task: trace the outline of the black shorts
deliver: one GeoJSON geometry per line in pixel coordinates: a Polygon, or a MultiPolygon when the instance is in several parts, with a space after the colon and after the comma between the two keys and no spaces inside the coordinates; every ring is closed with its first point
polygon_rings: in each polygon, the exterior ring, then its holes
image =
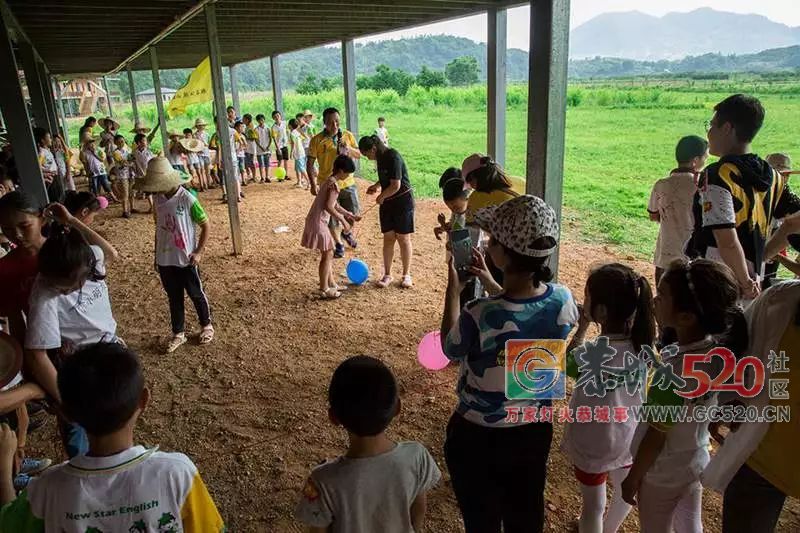
{"type": "Polygon", "coordinates": [[[288,147],[282,147],[284,148],[277,149],[276,152],[276,157],[277,161],[281,161],[283,160],[288,161],[289,159],[289,154],[288,147]]]}
{"type": "Polygon", "coordinates": [[[403,205],[392,206],[390,201],[380,206],[379,215],[381,230],[382,233],[394,232],[401,235],[414,233],[414,207],[413,203],[403,202],[403,205]]]}

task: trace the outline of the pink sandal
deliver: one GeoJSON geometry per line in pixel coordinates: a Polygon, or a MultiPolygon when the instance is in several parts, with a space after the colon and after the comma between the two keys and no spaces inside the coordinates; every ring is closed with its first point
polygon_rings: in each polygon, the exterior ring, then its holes
{"type": "Polygon", "coordinates": [[[386,288],[392,283],[393,279],[390,275],[385,275],[379,280],[375,282],[376,286],[380,288],[386,288]]]}

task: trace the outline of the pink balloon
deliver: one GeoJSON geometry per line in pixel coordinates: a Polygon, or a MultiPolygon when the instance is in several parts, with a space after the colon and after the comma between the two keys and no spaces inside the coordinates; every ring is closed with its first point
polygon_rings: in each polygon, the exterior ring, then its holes
{"type": "Polygon", "coordinates": [[[100,209],[105,209],[107,208],[109,204],[108,199],[104,196],[98,196],[97,199],[99,203],[100,209]]]}
{"type": "Polygon", "coordinates": [[[424,336],[418,347],[417,357],[420,364],[425,368],[429,370],[436,371],[443,369],[451,362],[445,355],[442,350],[439,331],[432,331],[424,336]]]}

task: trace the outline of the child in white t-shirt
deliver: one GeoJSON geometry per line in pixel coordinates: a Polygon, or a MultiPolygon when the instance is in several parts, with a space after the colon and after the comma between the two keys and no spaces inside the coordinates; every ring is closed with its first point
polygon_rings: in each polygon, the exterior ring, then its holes
{"type": "Polygon", "coordinates": [[[272,141],[270,128],[265,125],[266,117],[262,114],[257,114],[256,119],[258,125],[255,129],[257,137],[256,143],[257,151],[257,157],[260,177],[260,181],[264,183],[271,183],[270,174],[270,161],[271,157],[270,146],[272,141]]]}
{"type": "Polygon", "coordinates": [[[193,137],[203,142],[204,146],[202,150],[199,154],[200,164],[199,172],[200,178],[200,190],[202,191],[213,186],[211,175],[211,157],[209,145],[210,140],[209,135],[205,128],[207,124],[202,118],[198,118],[195,122],[196,131],[193,137]]]}
{"type": "MultiPolygon", "coordinates": [[[[136,178],[140,178],[145,175],[148,163],[155,156],[149,147],[149,141],[146,133],[137,133],[134,137],[133,164],[133,170],[136,178]]],[[[147,212],[151,212],[153,208],[152,196],[146,193],[146,197],[148,201],[149,207],[147,212]]],[[[134,210],[133,201],[131,204],[131,210],[134,210]]]]}
{"type": "Polygon", "coordinates": [[[385,117],[380,117],[377,119],[378,127],[374,130],[374,134],[380,139],[383,144],[389,147],[389,136],[387,128],[385,127],[386,121],[385,117]]]}
{"type": "Polygon", "coordinates": [[[133,187],[131,186],[133,177],[133,156],[122,135],[116,135],[114,139],[114,148],[111,155],[118,184],[119,194],[123,209],[122,218],[130,218],[132,209],[133,197],[133,187]]]}
{"type": "MultiPolygon", "coordinates": [[[[581,409],[591,408],[591,420],[577,420],[566,425],[561,447],[572,463],[581,488],[582,502],[579,529],[582,533],[615,533],[631,509],[622,498],[621,485],[633,460],[629,449],[637,425],[630,407],[641,406],[641,393],[633,387],[628,388],[623,380],[610,379],[605,383],[590,382],[582,386],[575,385],[569,408],[576,413],[581,409]],[[609,477],[614,487],[612,498],[606,514],[606,485],[609,477]],[[626,408],[629,416],[625,421],[616,419],[615,410],[619,408],[626,408]],[[609,415],[606,420],[598,420],[603,410],[609,415]]],[[[638,358],[643,347],[652,347],[655,335],[652,291],[647,280],[625,265],[615,263],[602,265],[591,272],[587,280],[583,307],[577,330],[568,348],[567,375],[580,382],[590,376],[586,372],[590,363],[581,357],[590,349],[602,346],[607,342],[610,359],[603,364],[624,373],[626,357],[638,358]],[[593,342],[584,344],[585,334],[591,322],[599,323],[601,336],[593,342]]]]}
{"type": "Polygon", "coordinates": [[[169,301],[172,332],[172,337],[166,349],[169,354],[188,341],[185,328],[184,293],[188,294],[196,309],[201,329],[198,338],[200,344],[208,344],[213,340],[214,330],[211,321],[209,302],[203,288],[198,265],[201,260],[208,238],[210,226],[208,216],[196,197],[181,185],[188,182],[180,172],[171,168],[165,158],[155,158],[149,163],[147,172],[141,185],[142,190],[154,193],[156,234],[155,251],[155,263],[169,301]],[[196,232],[196,226],[200,228],[199,237],[196,232]]]}
{"type": "Polygon", "coordinates": [[[288,123],[290,131],[289,140],[291,156],[294,162],[295,172],[297,179],[296,187],[306,189],[310,187],[309,181],[306,168],[306,152],[303,143],[302,134],[297,119],[291,119],[288,123]]]}
{"type": "Polygon", "coordinates": [[[697,176],[704,167],[708,156],[708,142],[701,137],[692,135],[681,138],[676,147],[677,168],[671,171],[669,176],[659,180],[654,184],[648,204],[648,211],[651,220],[660,224],[658,237],[654,254],[655,278],[657,283],[664,271],[672,261],[686,257],[685,248],[691,237],[694,226],[694,216],[692,210],[694,196],[697,189],[697,176]]]}
{"type": "MultiPolygon", "coordinates": [[[[685,407],[688,420],[668,414],[663,420],[642,421],[635,433],[631,449],[634,455],[633,465],[622,486],[623,499],[630,504],[638,505],[641,531],[645,533],[668,533],[673,530],[694,533],[702,532],[702,490],[700,478],[710,459],[709,452],[710,438],[709,423],[693,416],[696,406],[708,411],[717,405],[718,392],[710,392],[694,397],[684,396],[702,385],[697,379],[685,379],[683,385],[668,377],[683,375],[684,355],[689,354],[707,354],[712,348],[723,347],[741,355],[748,345],[748,326],[739,303],[740,288],[731,269],[722,263],[707,259],[676,260],[662,276],[655,301],[655,314],[661,328],[673,328],[678,344],[663,349],[661,379],[652,378],[645,406],[657,406],[661,409],[685,407]]],[[[710,363],[694,363],[694,370],[705,373],[712,382],[718,378],[722,370],[719,357],[713,357],[710,363]]]]}
{"type": "MultiPolygon", "coordinates": [[[[47,209],[47,214],[61,224],[52,226],[50,235],[39,251],[39,273],[31,290],[25,343],[26,357],[32,378],[56,401],[60,401],[56,380],[57,370],[48,354],[58,363],[81,347],[100,342],[119,342],[116,332],[117,325],[112,313],[106,277],[106,263],[119,257],[114,247],[74,216],[62,204],[51,204],[47,209]]],[[[62,436],[67,453],[71,457],[86,452],[88,445],[85,433],[79,426],[62,420],[62,436]]]]}
{"type": "Polygon", "coordinates": [[[346,453],[315,468],[306,483],[295,511],[296,517],[314,531],[327,531],[333,533],[404,533],[424,530],[427,493],[440,481],[441,473],[433,458],[424,446],[416,442],[395,442],[386,435],[386,429],[400,409],[397,385],[392,372],[379,360],[365,355],[346,359],[334,372],[329,389],[329,415],[332,423],[346,428],[350,444],[346,453]]]}
{"type": "Polygon", "coordinates": [[[140,531],[181,531],[187,533],[219,533],[225,530],[224,523],[196,467],[188,457],[180,453],[168,453],[135,445],[134,429],[138,419],[149,403],[150,393],[146,386],[141,363],[137,355],[122,345],[103,343],[82,348],[64,362],[58,377],[58,387],[64,413],[85,428],[91,438],[91,447],[87,453],[47,470],[29,484],[28,489],[16,497],[9,486],[8,471],[17,441],[6,427],[0,429],[0,472],[4,477],[0,482],[0,504],[5,505],[0,513],[0,531],[46,531],[117,532],[140,531]]]}

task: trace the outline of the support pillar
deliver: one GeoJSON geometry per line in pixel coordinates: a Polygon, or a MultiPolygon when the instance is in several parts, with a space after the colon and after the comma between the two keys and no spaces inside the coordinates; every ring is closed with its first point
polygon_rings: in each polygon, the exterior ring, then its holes
{"type": "Polygon", "coordinates": [[[54,92],[56,96],[56,101],[60,122],[63,138],[68,147],[70,146],[68,125],[61,90],[61,86],[59,81],[53,78],[52,83],[54,92]]]}
{"type": "Polygon", "coordinates": [[[0,109],[8,131],[8,137],[14,148],[14,156],[19,173],[20,187],[38,206],[43,207],[48,204],[48,197],[39,162],[30,120],[18,75],[19,71],[13,51],[13,47],[8,30],[10,23],[5,19],[4,10],[0,10],[0,109]]]}
{"type": "Polygon", "coordinates": [[[238,207],[237,186],[237,176],[232,157],[233,149],[228,132],[229,126],[227,121],[225,96],[221,58],[215,10],[215,6],[212,2],[204,7],[205,14],[214,101],[215,122],[219,149],[217,154],[218,166],[224,168],[224,176],[227,193],[227,201],[234,255],[240,255],[243,250],[243,245],[238,207]]]}
{"type": "Polygon", "coordinates": [[[45,103],[45,99],[39,79],[39,71],[33,47],[28,43],[21,40],[18,43],[18,49],[31,104],[32,119],[36,126],[44,128],[49,128],[49,120],[45,103]]]}
{"type": "Polygon", "coordinates": [[[129,91],[130,98],[134,120],[134,123],[138,123],[140,119],[139,118],[138,108],[136,95],[136,91],[135,87],[131,67],[129,63],[127,66],[127,71],[129,91]]]}
{"type": "Polygon", "coordinates": [[[167,134],[166,119],[164,109],[164,104],[162,98],[157,52],[155,47],[151,47],[150,51],[151,67],[153,79],[154,93],[161,136],[163,149],[163,154],[166,155],[169,147],[169,139],[167,134]]]}
{"type": "Polygon", "coordinates": [[[492,8],[487,12],[488,30],[487,57],[487,152],[500,166],[505,166],[506,154],[506,95],[507,33],[507,9],[492,8]]]}
{"type": "Polygon", "coordinates": [[[106,98],[108,111],[108,116],[114,119],[113,109],[111,99],[111,94],[108,87],[107,76],[102,77],[103,88],[106,94],[106,98]]]}
{"type": "MultiPolygon", "coordinates": [[[[531,5],[530,28],[528,130],[526,173],[526,193],[542,197],[556,212],[559,222],[561,215],[563,181],[569,27],[569,0],[556,0],[546,1],[532,0],[531,5]]],[[[558,257],[556,253],[551,260],[551,268],[557,273],[558,257]]]]}
{"type": "Polygon", "coordinates": [[[354,45],[353,40],[346,40],[341,43],[344,94],[346,122],[347,128],[358,139],[358,113],[356,93],[356,77],[355,68],[354,45]]]}
{"type": "Polygon", "coordinates": [[[273,92],[274,110],[280,111],[283,116],[282,88],[281,90],[279,56],[274,55],[270,57],[270,63],[272,86],[273,92]]]}
{"type": "Polygon", "coordinates": [[[232,104],[235,110],[236,116],[241,117],[242,113],[240,105],[239,93],[238,88],[238,65],[231,65],[228,67],[229,69],[230,86],[231,90],[232,104]]]}

